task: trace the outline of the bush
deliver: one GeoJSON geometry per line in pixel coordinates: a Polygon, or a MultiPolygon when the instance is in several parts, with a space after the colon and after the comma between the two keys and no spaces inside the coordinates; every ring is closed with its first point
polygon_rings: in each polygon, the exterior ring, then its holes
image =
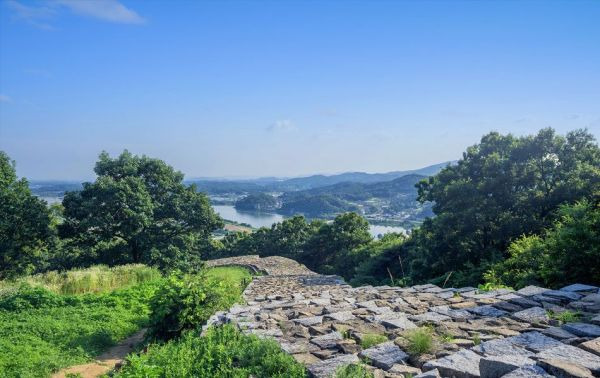
{"type": "Polygon", "coordinates": [[[135,377],[156,378],[160,377],[181,378],[187,377],[212,378],[248,377],[265,378],[269,377],[292,378],[306,377],[305,369],[290,356],[281,350],[277,343],[271,340],[262,340],[252,335],[245,335],[238,331],[232,326],[209,328],[202,338],[194,331],[184,332],[180,338],[161,345],[157,344],[150,345],[146,354],[128,356],[127,363],[115,376],[124,378],[135,377]]]}
{"type": "Polygon", "coordinates": [[[559,219],[540,236],[525,236],[512,243],[509,248],[510,258],[493,266],[485,275],[486,281],[520,287],[532,284],[538,284],[546,287],[557,288],[573,282],[580,282],[596,285],[600,284],[600,206],[587,201],[582,201],[573,205],[567,205],[561,206],[557,214],[559,219]]]}
{"type": "Polygon", "coordinates": [[[153,339],[166,340],[179,336],[185,330],[195,329],[207,321],[214,312],[228,308],[238,300],[241,292],[240,288],[235,286],[230,280],[220,280],[217,276],[209,277],[204,274],[195,275],[175,273],[169,276],[157,291],[151,302],[152,312],[148,336],[153,339]]]}

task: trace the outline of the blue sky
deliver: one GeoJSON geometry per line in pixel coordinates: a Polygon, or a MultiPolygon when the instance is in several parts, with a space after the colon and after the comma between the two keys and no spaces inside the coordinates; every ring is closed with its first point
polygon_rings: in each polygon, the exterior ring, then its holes
{"type": "Polygon", "coordinates": [[[465,148],[491,130],[527,135],[549,125],[561,132],[586,127],[599,138],[600,134],[600,1],[265,1],[101,1],[69,0],[44,1],[0,0],[0,148],[17,161],[18,174],[35,179],[88,179],[93,177],[92,167],[101,149],[115,154],[125,149],[163,159],[190,176],[289,176],[347,171],[379,172],[415,168],[460,157],[465,148]]]}

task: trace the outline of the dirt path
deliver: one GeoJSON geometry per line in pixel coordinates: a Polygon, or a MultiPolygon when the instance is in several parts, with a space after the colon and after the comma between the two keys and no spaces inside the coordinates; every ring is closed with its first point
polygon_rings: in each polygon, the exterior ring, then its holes
{"type": "Polygon", "coordinates": [[[56,373],[51,377],[56,378],[64,378],[68,374],[80,374],[81,377],[86,378],[94,378],[106,373],[113,369],[116,365],[120,364],[123,360],[135,347],[135,346],[143,341],[146,329],[142,329],[97,357],[96,361],[85,364],[77,365],[66,368],[56,373]]]}

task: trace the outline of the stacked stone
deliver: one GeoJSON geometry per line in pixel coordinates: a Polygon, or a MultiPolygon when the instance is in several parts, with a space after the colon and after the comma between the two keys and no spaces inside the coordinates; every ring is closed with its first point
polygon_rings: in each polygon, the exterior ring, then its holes
{"type": "Polygon", "coordinates": [[[431,284],[402,288],[385,286],[352,288],[339,277],[318,275],[290,259],[252,256],[247,260],[221,261],[212,265],[242,265],[249,264],[270,275],[255,278],[244,292],[245,305],[234,305],[229,311],[215,315],[209,323],[234,323],[244,332],[274,339],[315,377],[332,377],[340,366],[361,361],[378,377],[587,377],[600,376],[600,288],[592,286],[577,284],[554,290],[531,286],[515,291],[504,289],[481,293],[474,288],[441,288],[431,284]],[[411,354],[406,335],[421,326],[429,326],[436,342],[433,349],[425,354],[411,354]],[[577,322],[561,324],[548,315],[565,311],[577,312],[581,317],[577,322]],[[388,341],[363,349],[361,343],[372,334],[383,335],[388,341]]]}

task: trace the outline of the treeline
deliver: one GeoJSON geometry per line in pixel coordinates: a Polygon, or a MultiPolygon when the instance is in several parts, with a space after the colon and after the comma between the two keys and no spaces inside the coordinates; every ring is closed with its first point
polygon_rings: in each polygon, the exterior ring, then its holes
{"type": "Polygon", "coordinates": [[[226,237],[216,254],[229,255],[250,253],[281,255],[293,258],[322,273],[338,273],[355,284],[406,284],[428,282],[450,285],[473,285],[484,281],[520,287],[531,283],[554,287],[570,282],[600,283],[600,150],[593,136],[585,130],[577,130],[561,136],[551,129],[543,129],[534,136],[519,137],[492,132],[484,136],[479,144],[469,147],[457,164],[448,166],[439,173],[417,184],[419,201],[433,203],[434,216],[429,218],[406,238],[400,235],[390,235],[378,241],[371,240],[360,217],[347,214],[339,217],[332,223],[312,222],[296,217],[249,235],[234,235],[226,237]]]}
{"type": "Polygon", "coordinates": [[[576,130],[563,136],[550,129],[543,129],[535,135],[520,137],[492,132],[482,137],[480,143],[469,147],[458,162],[417,183],[418,201],[433,204],[433,215],[407,236],[391,234],[378,241],[370,237],[366,220],[354,213],[341,214],[331,222],[313,221],[297,216],[250,234],[236,233],[219,240],[212,240],[211,233],[222,226],[222,221],[213,211],[206,196],[183,184],[183,175],[159,160],[124,153],[114,160],[103,152],[95,168],[97,181],[84,184],[83,190],[67,193],[61,206],[48,209],[44,202],[31,195],[24,179],[18,180],[13,165],[6,154],[0,154],[0,278],[49,269],[63,269],[101,263],[112,265],[141,262],[164,269],[198,269],[201,259],[250,254],[288,256],[318,272],[339,274],[354,284],[412,284],[426,282],[450,285],[475,285],[484,281],[515,286],[534,284],[555,287],[573,281],[600,285],[600,150],[593,136],[585,130],[576,130]]]}
{"type": "Polygon", "coordinates": [[[222,221],[212,209],[208,198],[193,186],[183,185],[183,174],[157,159],[135,156],[126,151],[113,160],[107,153],[102,153],[94,169],[98,179],[91,183],[83,183],[83,190],[68,192],[61,203],[48,208],[46,202],[31,194],[26,180],[17,178],[15,164],[5,152],[0,152],[0,279],[50,270],[62,270],[99,264],[116,265],[131,263],[142,263],[158,267],[163,270],[192,270],[200,267],[202,250],[211,243],[212,232],[224,226],[222,221]]]}

